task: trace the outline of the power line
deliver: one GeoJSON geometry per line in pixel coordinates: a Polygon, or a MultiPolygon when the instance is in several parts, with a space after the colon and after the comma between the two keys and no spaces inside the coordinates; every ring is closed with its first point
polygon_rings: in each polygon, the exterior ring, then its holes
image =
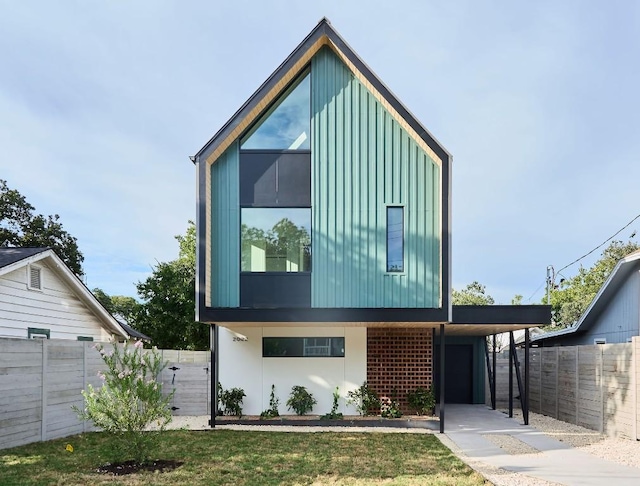
{"type": "MultiPolygon", "coordinates": [[[[603,246],[612,239],[628,227],[635,221],[640,218],[640,214],[635,217],[619,230],[593,249],[570,263],[564,266],[557,271],[554,271],[554,276],[560,274],[564,270],[585,258],[603,246]]],[[[547,282],[545,281],[535,290],[527,300],[529,303],[531,300],[547,282]]],[[[635,236],[635,233],[631,236],[635,236]]]]}
{"type": "Polygon", "coordinates": [[[632,220],[611,236],[599,245],[587,253],[567,265],[566,265],[556,272],[554,273],[559,274],[563,270],[573,265],[588,256],[595,251],[603,246],[612,239],[629,226],[636,220],[640,218],[640,214],[636,215],[632,220]]]}

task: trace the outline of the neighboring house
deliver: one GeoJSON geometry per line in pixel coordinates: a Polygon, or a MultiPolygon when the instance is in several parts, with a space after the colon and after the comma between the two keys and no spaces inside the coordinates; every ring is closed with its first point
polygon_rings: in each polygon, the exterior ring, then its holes
{"type": "Polygon", "coordinates": [[[129,339],[129,334],[106,310],[80,280],[56,254],[53,250],[46,248],[4,248],[0,249],[0,337],[62,339],[96,341],[107,342],[113,337],[119,340],[129,339]]]}
{"type": "Polygon", "coordinates": [[[640,335],[640,250],[630,254],[619,261],[586,310],[574,326],[557,331],[546,333],[532,338],[531,342],[540,346],[579,345],[607,344],[631,342],[631,337],[640,335]]]}
{"type": "MultiPolygon", "coordinates": [[[[538,306],[451,306],[451,197],[451,156],[441,144],[419,123],[337,33],[324,18],[250,98],[193,158],[198,173],[197,256],[197,320],[212,324],[213,349],[217,353],[219,381],[224,388],[242,387],[247,395],[244,401],[244,414],[258,414],[267,408],[272,383],[283,405],[293,385],[305,385],[317,399],[316,414],[330,411],[333,390],[338,387],[342,397],[366,380],[381,396],[396,397],[407,412],[406,392],[446,380],[445,401],[484,404],[484,336],[550,322],[550,308],[538,306]],[[438,368],[441,344],[446,334],[445,371],[438,368]]],[[[343,412],[355,412],[341,400],[343,412]]]]}

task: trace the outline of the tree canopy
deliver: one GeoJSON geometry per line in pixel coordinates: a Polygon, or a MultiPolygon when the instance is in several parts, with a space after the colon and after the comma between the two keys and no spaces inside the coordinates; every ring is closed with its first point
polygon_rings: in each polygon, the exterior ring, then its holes
{"type": "Polygon", "coordinates": [[[485,286],[476,281],[474,281],[467,285],[463,290],[459,291],[452,289],[452,303],[455,305],[494,305],[494,300],[491,296],[487,294],[485,286]]]}
{"type": "Polygon", "coordinates": [[[46,216],[39,214],[35,214],[35,207],[26,201],[25,197],[16,190],[9,188],[6,180],[0,179],[0,244],[9,244],[16,247],[48,247],[53,249],[56,253],[75,274],[79,276],[83,275],[82,263],[84,258],[77,245],[77,239],[64,230],[57,214],[46,216]]]}
{"type": "Polygon", "coordinates": [[[137,316],[140,311],[141,304],[132,297],[116,295],[117,296],[111,296],[99,288],[95,288],[91,291],[97,299],[104,306],[106,310],[114,316],[123,318],[126,322],[128,324],[135,328],[137,316]]]}
{"type": "MultiPolygon", "coordinates": [[[[621,241],[613,240],[603,252],[599,260],[591,267],[587,269],[581,266],[574,277],[561,280],[556,289],[553,285],[551,292],[552,320],[553,326],[562,328],[572,325],[578,321],[608,277],[619,260],[636,250],[640,249],[640,245],[631,241],[625,243],[621,241]]],[[[546,304],[546,295],[542,301],[546,304]]]]}
{"type": "Polygon", "coordinates": [[[153,338],[153,344],[161,348],[174,349],[204,350],[209,348],[209,326],[195,321],[195,256],[196,240],[194,223],[190,221],[185,235],[179,235],[175,237],[179,244],[179,255],[177,259],[169,262],[160,262],[154,267],[152,275],[144,281],[137,284],[138,293],[143,300],[135,319],[135,328],[153,338]]]}

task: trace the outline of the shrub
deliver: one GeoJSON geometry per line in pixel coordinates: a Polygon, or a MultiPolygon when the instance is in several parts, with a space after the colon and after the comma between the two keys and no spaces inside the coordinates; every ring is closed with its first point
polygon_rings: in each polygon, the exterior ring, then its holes
{"type": "Polygon", "coordinates": [[[366,381],[362,385],[355,390],[348,392],[347,396],[348,398],[347,403],[355,406],[360,415],[365,416],[370,415],[374,410],[376,414],[380,409],[380,399],[374,390],[369,387],[366,381]]]}
{"type": "Polygon", "coordinates": [[[407,400],[410,407],[419,415],[432,415],[435,408],[435,395],[432,386],[427,388],[421,387],[407,393],[407,400]]]}
{"type": "Polygon", "coordinates": [[[328,420],[343,419],[343,414],[338,411],[340,394],[339,396],[339,389],[340,388],[336,387],[333,393],[333,401],[332,408],[330,412],[320,417],[323,420],[328,420]]]}
{"type": "Polygon", "coordinates": [[[86,403],[84,410],[72,407],[81,419],[90,421],[114,438],[111,442],[114,459],[120,461],[132,459],[140,463],[148,461],[158,435],[172,419],[169,405],[174,392],[163,398],[161,384],[156,379],[166,365],[155,347],[144,353],[142,341],[138,341],[133,345],[125,343],[124,348],[114,344],[112,351],[105,351],[102,345],[95,345],[107,367],[107,371],[98,373],[104,384],[96,390],[89,384],[86,391],[81,391],[86,403]],[[158,429],[154,432],[146,431],[152,423],[158,429]]]}
{"type": "Polygon", "coordinates": [[[402,416],[402,412],[400,410],[399,405],[395,399],[387,397],[381,397],[381,404],[380,408],[381,416],[385,418],[399,418],[402,416]]]}
{"type": "Polygon", "coordinates": [[[218,401],[221,406],[219,410],[225,415],[242,417],[243,413],[242,406],[243,398],[246,397],[245,391],[241,388],[232,388],[228,390],[224,390],[219,382],[217,385],[218,389],[218,401]]]}
{"type": "Polygon", "coordinates": [[[294,410],[297,415],[304,415],[312,410],[317,401],[309,391],[303,386],[292,386],[290,396],[286,403],[289,410],[294,410]]]}
{"type": "Polygon", "coordinates": [[[271,391],[270,395],[269,408],[260,414],[260,419],[269,419],[279,417],[279,409],[278,411],[279,403],[279,399],[275,395],[275,386],[276,385],[272,384],[271,391]]]}

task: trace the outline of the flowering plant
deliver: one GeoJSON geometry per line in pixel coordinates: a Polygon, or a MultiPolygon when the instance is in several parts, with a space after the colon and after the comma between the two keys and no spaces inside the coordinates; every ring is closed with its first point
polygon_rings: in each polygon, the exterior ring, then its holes
{"type": "Polygon", "coordinates": [[[96,389],[90,384],[82,393],[85,400],[85,410],[74,409],[82,420],[91,420],[95,425],[114,437],[113,446],[117,459],[133,459],[139,462],[144,462],[149,459],[149,453],[157,433],[147,431],[152,422],[159,432],[172,420],[169,405],[174,393],[163,397],[161,384],[157,380],[167,363],[163,362],[157,348],[145,352],[141,340],[132,345],[126,343],[121,347],[114,343],[112,350],[106,351],[100,343],[95,346],[107,367],[106,371],[97,374],[104,381],[102,386],[96,389]]]}

